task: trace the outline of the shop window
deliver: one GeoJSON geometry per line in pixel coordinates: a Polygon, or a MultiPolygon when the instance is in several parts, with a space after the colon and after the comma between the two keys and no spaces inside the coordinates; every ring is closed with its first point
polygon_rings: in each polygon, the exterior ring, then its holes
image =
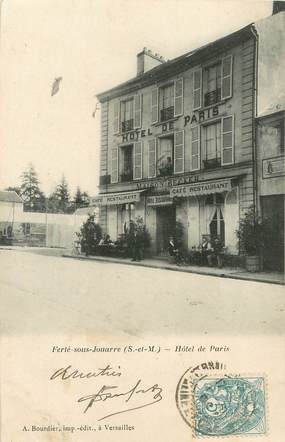
{"type": "Polygon", "coordinates": [[[193,110],[199,109],[203,106],[210,106],[219,102],[232,96],[232,67],[233,59],[231,55],[228,55],[218,62],[210,66],[203,68],[196,69],[193,73],[193,110]]]}
{"type": "Polygon", "coordinates": [[[203,136],[204,160],[203,159],[204,168],[207,169],[218,167],[221,165],[221,122],[217,122],[217,123],[206,126],[204,126],[202,132],[203,136]]]}
{"type": "Polygon", "coordinates": [[[213,204],[223,204],[224,202],[224,197],[222,193],[217,193],[215,194],[211,194],[206,197],[205,205],[206,204],[210,205],[213,204]]]}
{"type": "Polygon", "coordinates": [[[211,206],[210,216],[209,221],[209,229],[211,238],[218,237],[224,245],[225,243],[225,225],[223,212],[224,204],[224,195],[221,193],[214,193],[216,194],[211,194],[206,197],[205,204],[207,206],[211,206]]]}
{"type": "Polygon", "coordinates": [[[210,232],[211,238],[213,238],[218,237],[224,246],[225,242],[225,225],[221,207],[217,207],[215,211],[214,215],[210,223],[210,232]]]}
{"type": "Polygon", "coordinates": [[[152,89],[151,102],[151,119],[152,123],[163,122],[174,118],[183,114],[183,78],[179,78],[170,84],[168,84],[159,88],[152,89]]]}

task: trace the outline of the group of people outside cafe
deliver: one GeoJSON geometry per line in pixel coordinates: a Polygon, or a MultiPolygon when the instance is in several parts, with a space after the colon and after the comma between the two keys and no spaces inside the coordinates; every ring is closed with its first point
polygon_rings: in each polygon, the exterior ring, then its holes
{"type": "MultiPolygon", "coordinates": [[[[144,226],[141,222],[135,222],[131,220],[124,225],[124,233],[121,238],[115,241],[111,239],[109,234],[102,234],[100,226],[94,222],[94,217],[90,216],[84,225],[81,230],[81,237],[78,233],[77,243],[84,244],[84,251],[87,256],[108,250],[112,256],[112,250],[116,255],[116,251],[122,250],[122,244],[126,253],[124,256],[132,259],[132,261],[140,261],[144,259],[146,246],[147,233],[144,226]]],[[[188,264],[194,264],[210,266],[217,266],[221,268],[223,265],[223,244],[218,236],[203,235],[201,245],[194,247],[189,251],[185,251],[181,243],[177,242],[175,236],[170,236],[167,249],[168,254],[175,264],[179,265],[188,264]]]]}
{"type": "Polygon", "coordinates": [[[170,237],[168,247],[168,251],[170,256],[174,258],[175,263],[179,265],[189,262],[189,256],[190,254],[190,262],[202,265],[212,266],[217,265],[220,269],[223,265],[223,245],[220,239],[216,235],[212,240],[209,235],[203,235],[202,243],[197,247],[193,246],[187,257],[183,253],[182,248],[178,246],[173,236],[170,237]]]}

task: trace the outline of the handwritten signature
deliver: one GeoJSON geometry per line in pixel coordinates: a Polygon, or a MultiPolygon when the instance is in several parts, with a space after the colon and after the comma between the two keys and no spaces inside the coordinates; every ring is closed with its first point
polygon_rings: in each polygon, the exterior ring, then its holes
{"type": "Polygon", "coordinates": [[[142,379],[139,379],[134,386],[130,388],[127,392],[119,393],[113,393],[114,390],[118,388],[118,386],[113,386],[103,385],[98,392],[98,393],[81,397],[77,402],[87,402],[87,406],[85,408],[83,412],[86,413],[88,409],[92,407],[95,402],[105,401],[110,400],[121,397],[124,398],[124,403],[131,403],[139,394],[140,398],[144,396],[150,393],[152,397],[151,401],[138,406],[135,406],[108,414],[100,418],[99,421],[115,415],[143,408],[154,404],[161,401],[163,398],[162,393],[163,389],[157,384],[155,384],[148,388],[141,388],[142,379]]]}
{"type": "Polygon", "coordinates": [[[87,372],[88,373],[81,372],[77,369],[73,369],[71,365],[68,366],[64,368],[61,368],[55,371],[50,378],[50,380],[55,380],[53,379],[60,378],[61,380],[76,379],[87,379],[94,378],[102,376],[113,377],[119,377],[122,375],[121,371],[113,369],[110,365],[107,365],[107,366],[103,368],[99,368],[95,371],[87,372]]]}
{"type": "MultiPolygon", "coordinates": [[[[163,398],[162,394],[163,390],[157,383],[147,388],[142,388],[142,381],[140,378],[131,388],[124,392],[120,392],[118,385],[102,385],[97,393],[81,397],[77,402],[81,403],[85,403],[85,407],[82,413],[86,413],[96,403],[111,405],[118,405],[118,401],[115,399],[121,398],[120,405],[123,401],[122,409],[111,413],[109,413],[99,419],[99,421],[115,415],[143,408],[154,404],[161,401],[163,398]],[[130,404],[127,409],[124,408],[125,404],[130,404]]],[[[79,380],[83,379],[87,380],[100,377],[119,378],[122,374],[119,367],[115,369],[108,365],[103,368],[99,368],[93,371],[87,372],[82,372],[69,365],[68,366],[58,369],[50,376],[50,380],[53,381],[57,379],[61,381],[72,380],[79,380]]]]}

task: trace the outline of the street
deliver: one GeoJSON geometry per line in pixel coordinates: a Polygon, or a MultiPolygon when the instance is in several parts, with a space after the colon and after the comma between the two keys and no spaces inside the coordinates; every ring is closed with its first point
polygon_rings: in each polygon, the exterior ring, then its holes
{"type": "Polygon", "coordinates": [[[79,333],[94,333],[120,336],[144,337],[153,335],[170,336],[174,334],[187,335],[210,335],[216,333],[230,335],[268,335],[284,333],[284,287],[276,285],[220,278],[102,262],[83,261],[55,256],[46,256],[19,250],[0,250],[0,289],[2,301],[1,315],[2,333],[11,335],[57,333],[67,334],[75,330],[79,333]]]}

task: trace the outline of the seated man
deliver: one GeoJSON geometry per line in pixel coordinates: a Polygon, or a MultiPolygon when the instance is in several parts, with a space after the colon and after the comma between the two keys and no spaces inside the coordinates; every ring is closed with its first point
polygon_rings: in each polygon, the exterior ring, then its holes
{"type": "Polygon", "coordinates": [[[223,246],[222,242],[217,236],[213,239],[212,244],[213,251],[212,258],[212,259],[215,258],[217,262],[218,267],[221,268],[223,265],[223,254],[222,256],[223,246]]]}
{"type": "Polygon", "coordinates": [[[174,237],[170,237],[169,240],[168,247],[167,249],[169,253],[169,255],[175,259],[175,263],[179,265],[180,264],[184,261],[184,259],[180,251],[175,242],[174,237]]]}

